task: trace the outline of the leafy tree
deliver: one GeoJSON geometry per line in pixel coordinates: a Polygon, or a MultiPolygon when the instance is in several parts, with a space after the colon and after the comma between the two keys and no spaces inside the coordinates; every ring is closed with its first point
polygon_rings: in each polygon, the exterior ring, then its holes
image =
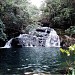
{"type": "Polygon", "coordinates": [[[22,30],[26,28],[26,27],[29,23],[30,22],[29,15],[28,11],[27,10],[28,1],[26,0],[4,0],[0,2],[0,12],[1,16],[0,14],[1,18],[1,19],[5,25],[5,32],[7,35],[9,39],[13,37],[15,37],[15,35],[20,34],[22,30]]]}
{"type": "Polygon", "coordinates": [[[31,27],[33,22],[33,21],[37,21],[39,18],[38,14],[39,16],[39,11],[37,7],[31,4],[30,4],[28,0],[2,0],[4,1],[0,1],[0,16],[3,23],[4,25],[5,23],[5,32],[8,38],[9,39],[16,36],[17,35],[18,35],[23,31],[21,30],[26,30],[27,26],[30,25],[31,24],[31,27]]]}
{"type": "Polygon", "coordinates": [[[30,4],[28,8],[28,10],[29,16],[32,21],[38,21],[40,17],[39,14],[40,10],[34,5],[30,4]]]}
{"type": "Polygon", "coordinates": [[[6,34],[4,33],[4,29],[5,27],[2,21],[1,20],[0,18],[0,47],[3,47],[5,44],[6,39],[7,40],[6,34]]]}
{"type": "Polygon", "coordinates": [[[72,36],[74,33],[75,35],[75,26],[69,26],[71,27],[64,31],[69,35],[72,36]]]}
{"type": "Polygon", "coordinates": [[[27,26],[26,29],[26,33],[32,32],[33,30],[38,28],[39,27],[41,26],[39,25],[35,22],[32,24],[27,26]]]}
{"type": "Polygon", "coordinates": [[[52,23],[53,27],[61,28],[66,29],[70,27],[70,26],[74,26],[75,22],[74,23],[75,17],[75,11],[73,5],[73,1],[69,0],[64,0],[66,1],[62,0],[45,0],[44,9],[45,10],[40,10],[43,12],[42,16],[44,14],[46,18],[48,18],[51,25],[52,23]]]}

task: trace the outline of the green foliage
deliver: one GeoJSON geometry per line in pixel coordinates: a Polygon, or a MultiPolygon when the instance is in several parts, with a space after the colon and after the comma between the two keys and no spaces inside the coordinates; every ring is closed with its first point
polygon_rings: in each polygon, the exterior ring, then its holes
{"type": "Polygon", "coordinates": [[[28,9],[29,16],[32,21],[38,21],[39,19],[39,14],[40,10],[34,5],[30,4],[27,9],[28,9]]]}
{"type": "Polygon", "coordinates": [[[60,51],[63,53],[67,54],[67,56],[70,56],[70,54],[69,50],[67,50],[60,48],[60,51]]]}
{"type": "Polygon", "coordinates": [[[68,49],[64,49],[60,48],[60,51],[63,53],[67,54],[67,56],[70,56],[75,55],[75,44],[70,46],[69,45],[68,49]]]}
{"type": "Polygon", "coordinates": [[[37,28],[40,27],[36,22],[32,24],[27,26],[26,29],[26,33],[28,33],[37,28]]]}
{"type": "MultiPolygon", "coordinates": [[[[39,13],[38,11],[39,11],[37,7],[31,4],[30,4],[28,0],[2,0],[4,1],[0,1],[0,16],[3,23],[4,25],[5,23],[5,29],[4,27],[5,31],[5,32],[7,36],[9,39],[13,37],[17,34],[19,33],[20,34],[22,30],[25,30],[28,25],[30,25],[34,20],[38,21],[36,20],[39,19],[39,15],[38,17],[39,13]]],[[[32,27],[34,26],[32,25],[31,25],[32,27]]]]}
{"type": "Polygon", "coordinates": [[[1,20],[0,18],[0,29],[3,29],[4,31],[5,27],[5,26],[1,20]]]}
{"type": "Polygon", "coordinates": [[[11,38],[14,37],[14,36],[16,33],[19,33],[26,28],[27,25],[29,24],[30,21],[30,19],[29,19],[29,13],[27,12],[27,5],[28,5],[28,1],[27,0],[16,0],[16,1],[15,0],[6,0],[1,2],[1,4],[0,4],[0,10],[2,11],[0,13],[1,20],[3,21],[4,24],[5,24],[5,33],[7,34],[7,36],[11,38]],[[4,3],[3,3],[4,2],[4,3]],[[11,36],[11,37],[10,37],[11,36]]]}
{"type": "Polygon", "coordinates": [[[0,29],[0,39],[3,39],[1,40],[6,41],[7,38],[5,33],[4,33],[2,29],[0,29]]]}
{"type": "Polygon", "coordinates": [[[74,59],[75,55],[75,43],[73,46],[72,44],[69,48],[68,46],[68,49],[64,49],[60,48],[60,52],[63,54],[64,58],[65,60],[66,58],[66,62],[65,62],[67,66],[68,73],[69,75],[70,71],[72,71],[72,75],[74,75],[75,70],[74,72],[75,68],[75,57],[74,59]],[[65,55],[66,53],[66,57],[65,55]]]}
{"type": "MultiPolygon", "coordinates": [[[[42,5],[43,9],[44,10],[40,10],[44,13],[43,14],[41,14],[47,18],[49,18],[50,23],[54,26],[52,27],[56,27],[66,29],[70,27],[70,26],[74,26],[75,22],[74,23],[75,17],[75,10],[73,6],[72,7],[73,3],[72,5],[73,1],[69,0],[64,0],[66,1],[62,0],[44,0],[47,2],[43,5],[47,5],[45,7],[43,6],[42,5]],[[46,15],[47,15],[48,16],[46,16],[46,15]]],[[[43,16],[42,18],[44,18],[43,16]]],[[[41,7],[41,9],[42,9],[42,8],[41,7]]]]}
{"type": "Polygon", "coordinates": [[[75,26],[69,26],[71,27],[64,31],[68,34],[71,35],[75,34],[75,26]]]}
{"type": "Polygon", "coordinates": [[[3,31],[5,26],[4,25],[2,21],[1,20],[0,18],[0,40],[1,38],[4,42],[7,38],[6,39],[6,35],[3,31]]]}
{"type": "Polygon", "coordinates": [[[72,9],[68,8],[65,8],[61,10],[61,15],[65,17],[66,19],[70,17],[70,12],[71,14],[72,9]]]}

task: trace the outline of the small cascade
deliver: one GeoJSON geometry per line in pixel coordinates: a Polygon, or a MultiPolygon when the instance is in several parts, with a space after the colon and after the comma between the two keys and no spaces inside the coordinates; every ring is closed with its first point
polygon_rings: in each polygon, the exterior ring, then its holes
{"type": "MultiPolygon", "coordinates": [[[[19,44],[23,47],[60,47],[60,41],[59,37],[54,29],[46,27],[41,27],[41,28],[33,31],[32,34],[21,34],[17,37],[15,38],[18,38],[19,42],[19,44]],[[37,32],[37,30],[38,30],[38,31],[37,32]]],[[[6,44],[4,47],[5,48],[11,48],[12,46],[11,45],[11,41],[12,43],[13,39],[10,39],[6,44]]]]}
{"type": "Polygon", "coordinates": [[[19,40],[19,42],[22,46],[23,47],[33,47],[32,44],[32,39],[31,41],[32,37],[28,34],[20,34],[20,36],[16,38],[20,39],[19,40]]]}
{"type": "Polygon", "coordinates": [[[11,39],[6,43],[4,47],[0,47],[3,48],[11,48],[11,43],[13,39],[14,38],[11,39]]]}
{"type": "Polygon", "coordinates": [[[51,29],[51,31],[47,39],[46,38],[46,42],[45,46],[48,47],[60,47],[60,41],[59,37],[54,29],[51,29]]]}

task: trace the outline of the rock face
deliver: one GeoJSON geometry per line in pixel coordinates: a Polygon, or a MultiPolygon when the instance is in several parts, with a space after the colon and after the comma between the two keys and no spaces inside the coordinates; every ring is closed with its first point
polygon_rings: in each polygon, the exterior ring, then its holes
{"type": "Polygon", "coordinates": [[[72,37],[66,35],[62,35],[64,36],[60,36],[60,44],[62,48],[67,48],[72,45],[75,44],[75,38],[73,37],[72,37]]]}
{"type": "Polygon", "coordinates": [[[6,43],[5,47],[7,47],[8,46],[8,48],[11,48],[11,47],[60,47],[60,40],[59,37],[54,29],[48,27],[41,27],[41,28],[38,28],[34,30],[32,32],[29,32],[29,34],[21,34],[19,36],[14,39],[12,39],[12,41],[11,41],[10,40],[8,41],[9,42],[7,46],[7,43],[6,43]],[[8,46],[10,44],[10,46],[8,46]],[[10,41],[10,42],[9,41],[10,41]]]}
{"type": "Polygon", "coordinates": [[[15,48],[21,48],[22,46],[21,44],[20,46],[19,39],[18,38],[14,38],[11,43],[11,46],[15,48]]]}

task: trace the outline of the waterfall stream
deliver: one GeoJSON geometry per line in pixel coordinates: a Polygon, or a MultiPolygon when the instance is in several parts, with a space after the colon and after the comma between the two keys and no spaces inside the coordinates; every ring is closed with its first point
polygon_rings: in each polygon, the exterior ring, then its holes
{"type": "MultiPolygon", "coordinates": [[[[54,29],[47,27],[43,27],[39,28],[36,28],[38,29],[34,30],[28,34],[21,34],[17,37],[16,38],[18,39],[19,43],[22,47],[60,47],[60,41],[59,37],[54,29]]],[[[14,38],[13,38],[9,40],[3,48],[11,48],[12,47],[11,42],[12,44],[13,39],[16,39],[14,38]]],[[[18,44],[17,43],[17,45],[18,45],[18,44]]]]}

